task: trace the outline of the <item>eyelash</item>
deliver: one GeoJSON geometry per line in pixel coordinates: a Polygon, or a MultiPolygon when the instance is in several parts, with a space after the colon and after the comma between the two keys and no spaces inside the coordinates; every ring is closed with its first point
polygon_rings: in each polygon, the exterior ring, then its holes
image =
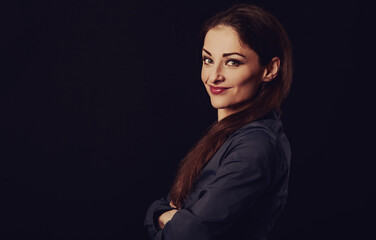
{"type": "Polygon", "coordinates": [[[213,61],[209,58],[205,57],[203,57],[202,60],[204,63],[204,64],[208,65],[208,63],[206,63],[206,59],[207,60],[213,61]]]}
{"type": "MultiPolygon", "coordinates": [[[[226,62],[226,66],[227,64],[227,63],[232,62],[233,62],[233,65],[228,65],[231,66],[238,66],[242,64],[242,62],[238,60],[234,59],[228,59],[226,62]]],[[[204,64],[208,65],[208,63],[206,63],[206,59],[207,60],[213,61],[211,59],[207,57],[203,57],[202,60],[204,63],[204,64]]]]}
{"type": "Polygon", "coordinates": [[[228,59],[230,60],[226,61],[226,65],[228,62],[232,62],[235,64],[229,66],[238,66],[242,63],[238,60],[234,59],[228,59]]]}

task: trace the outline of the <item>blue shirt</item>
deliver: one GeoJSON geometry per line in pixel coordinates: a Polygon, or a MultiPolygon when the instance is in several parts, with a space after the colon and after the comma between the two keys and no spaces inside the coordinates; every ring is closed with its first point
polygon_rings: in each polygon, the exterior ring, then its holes
{"type": "Polygon", "coordinates": [[[166,223],[163,229],[158,229],[158,218],[163,212],[173,209],[169,204],[168,194],[160,199],[153,202],[147,211],[144,223],[152,240],[183,240],[236,239],[259,240],[267,238],[276,219],[284,207],[287,200],[291,153],[289,141],[283,131],[282,123],[274,111],[263,118],[248,124],[234,132],[223,144],[204,168],[191,193],[184,203],[182,209],[177,212],[170,221],[166,223]]]}

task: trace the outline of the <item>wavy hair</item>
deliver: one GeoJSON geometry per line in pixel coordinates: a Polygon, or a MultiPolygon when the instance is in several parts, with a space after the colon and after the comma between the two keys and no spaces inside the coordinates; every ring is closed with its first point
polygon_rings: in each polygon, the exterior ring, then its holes
{"type": "Polygon", "coordinates": [[[261,84],[255,97],[253,97],[250,106],[243,110],[230,115],[217,122],[208,127],[201,139],[194,145],[185,157],[181,161],[171,189],[169,195],[170,199],[175,206],[182,209],[185,200],[189,195],[192,190],[197,179],[205,166],[230,135],[240,128],[247,124],[263,117],[274,109],[280,116],[281,112],[281,105],[289,92],[292,80],[292,55],[291,44],[286,32],[278,20],[272,14],[257,6],[249,4],[238,4],[222,12],[218,13],[205,22],[201,31],[202,40],[204,40],[206,33],[211,29],[217,26],[222,25],[232,27],[238,34],[242,43],[246,45],[257,53],[261,66],[266,66],[274,56],[280,58],[280,67],[277,75],[272,81],[261,84]]]}

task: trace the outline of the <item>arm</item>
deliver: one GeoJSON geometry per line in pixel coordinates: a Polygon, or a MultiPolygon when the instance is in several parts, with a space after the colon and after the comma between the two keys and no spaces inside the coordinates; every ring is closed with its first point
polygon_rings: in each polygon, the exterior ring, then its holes
{"type": "MultiPolygon", "coordinates": [[[[158,221],[160,230],[161,229],[163,229],[165,224],[172,219],[172,218],[178,210],[176,209],[172,209],[174,210],[170,210],[166,212],[165,212],[159,216],[158,221]]],[[[169,204],[173,207],[174,207],[174,206],[170,204],[172,203],[169,204]]]]}
{"type": "Polygon", "coordinates": [[[194,204],[182,209],[175,213],[171,220],[166,223],[163,229],[158,231],[154,238],[156,240],[162,239],[167,240],[204,240],[215,239],[220,235],[227,231],[232,222],[244,211],[250,209],[266,187],[270,181],[270,169],[269,164],[274,155],[275,148],[269,136],[263,131],[255,131],[243,133],[222,161],[222,165],[213,179],[200,189],[199,197],[194,204]]]}
{"type": "MultiPolygon", "coordinates": [[[[146,214],[144,222],[144,226],[147,228],[149,235],[153,238],[155,234],[159,231],[161,226],[160,225],[159,216],[164,213],[176,209],[168,203],[170,202],[169,198],[167,194],[160,199],[153,202],[149,207],[146,214]]],[[[167,221],[167,218],[162,220],[167,221]]]]}

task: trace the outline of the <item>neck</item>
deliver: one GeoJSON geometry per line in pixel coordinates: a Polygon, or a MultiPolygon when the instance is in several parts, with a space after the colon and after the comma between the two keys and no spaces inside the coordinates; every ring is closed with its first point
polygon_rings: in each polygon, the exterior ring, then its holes
{"type": "Polygon", "coordinates": [[[231,111],[227,109],[219,109],[217,110],[218,122],[222,120],[224,118],[234,113],[234,112],[231,111]]]}
{"type": "Polygon", "coordinates": [[[219,109],[217,110],[218,122],[222,120],[224,118],[230,115],[243,110],[251,105],[251,103],[243,105],[241,107],[233,108],[225,108],[219,109]]]}

